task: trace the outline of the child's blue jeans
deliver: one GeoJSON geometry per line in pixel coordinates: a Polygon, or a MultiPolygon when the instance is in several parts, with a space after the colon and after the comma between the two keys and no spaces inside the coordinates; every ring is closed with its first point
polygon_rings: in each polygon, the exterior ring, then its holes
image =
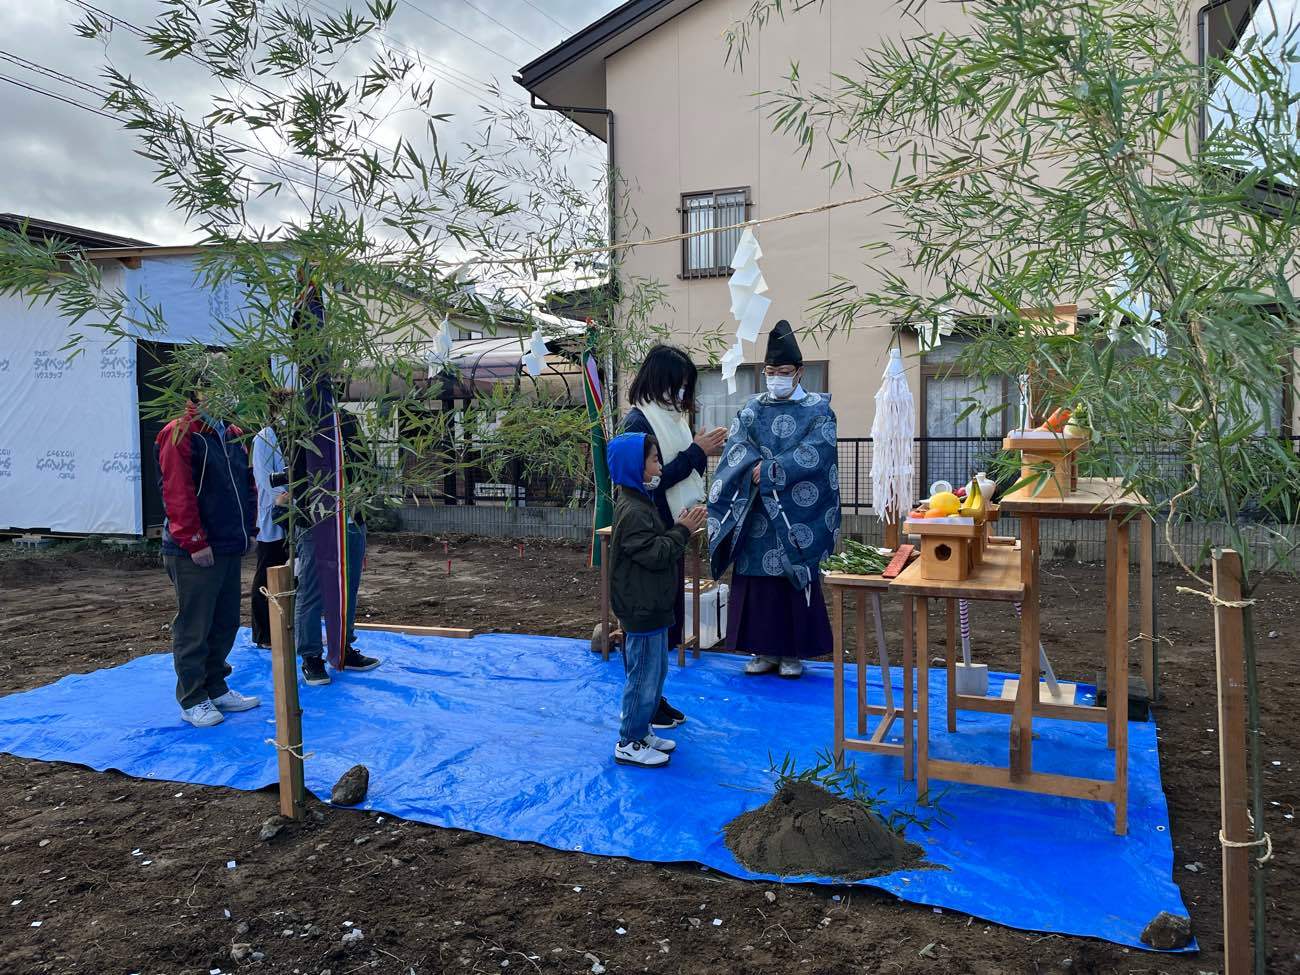
{"type": "Polygon", "coordinates": [[[626,633],[625,638],[626,681],[622,699],[620,733],[620,744],[644,739],[651,730],[651,722],[661,699],[668,668],[668,629],[664,628],[650,633],[626,633]]]}

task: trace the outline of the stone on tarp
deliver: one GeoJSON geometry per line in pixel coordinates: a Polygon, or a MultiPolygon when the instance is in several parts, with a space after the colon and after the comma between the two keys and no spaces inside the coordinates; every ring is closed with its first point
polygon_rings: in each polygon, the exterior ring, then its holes
{"type": "Polygon", "coordinates": [[[369,776],[368,768],[363,765],[356,765],[347,771],[338,781],[333,788],[331,796],[331,802],[336,805],[345,806],[355,806],[364,800],[368,792],[369,776]]]}
{"type": "Polygon", "coordinates": [[[1140,935],[1142,942],[1157,950],[1169,951],[1185,948],[1191,941],[1192,935],[1190,918],[1174,915],[1168,912],[1160,912],[1146,927],[1140,935]]]}

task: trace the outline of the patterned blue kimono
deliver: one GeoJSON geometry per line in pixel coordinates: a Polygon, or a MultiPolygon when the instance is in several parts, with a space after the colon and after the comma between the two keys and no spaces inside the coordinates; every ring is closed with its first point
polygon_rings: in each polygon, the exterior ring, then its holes
{"type": "Polygon", "coordinates": [[[709,495],[709,535],[712,575],[717,579],[732,563],[740,576],[783,577],[809,604],[821,561],[836,550],[841,518],[840,509],[836,419],[827,394],[806,393],[802,399],[779,400],[765,393],[751,399],[734,419],[709,495]],[[761,464],[760,483],[755,485],[751,477],[755,464],[761,464]]]}

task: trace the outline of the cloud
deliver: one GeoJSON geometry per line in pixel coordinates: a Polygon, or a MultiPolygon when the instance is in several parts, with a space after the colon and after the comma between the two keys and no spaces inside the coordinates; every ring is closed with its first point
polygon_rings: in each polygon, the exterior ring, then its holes
{"type": "MultiPolygon", "coordinates": [[[[168,244],[194,241],[198,230],[170,206],[165,189],[155,184],[152,163],[136,154],[137,138],[110,120],[0,80],[0,116],[6,121],[6,176],[0,184],[0,209],[168,244]]],[[[416,0],[401,4],[388,35],[434,59],[435,110],[453,116],[439,130],[440,145],[449,152],[475,136],[486,97],[480,82],[495,78],[509,103],[522,103],[523,93],[510,79],[517,68],[564,39],[564,30],[522,0],[469,0],[512,30],[506,30],[474,10],[465,0],[416,0]]],[[[119,27],[105,46],[76,36],[71,25],[86,13],[70,0],[26,0],[0,6],[0,50],[88,83],[102,85],[101,67],[105,59],[177,102],[189,118],[198,119],[223,92],[202,67],[180,58],[164,65],[149,57],[139,39],[119,27]]],[[[579,29],[617,6],[620,0],[535,0],[536,4],[564,24],[579,29]]],[[[98,108],[101,100],[89,91],[2,59],[0,74],[98,108]]],[[[156,0],[85,0],[133,24],[147,27],[163,8],[156,0]]],[[[422,126],[414,119],[394,118],[377,129],[376,141],[387,141],[403,130],[418,131],[422,126]]],[[[292,201],[259,209],[258,219],[278,220],[292,211],[292,201]]],[[[310,6],[340,8],[346,0],[307,0],[310,6]]]]}

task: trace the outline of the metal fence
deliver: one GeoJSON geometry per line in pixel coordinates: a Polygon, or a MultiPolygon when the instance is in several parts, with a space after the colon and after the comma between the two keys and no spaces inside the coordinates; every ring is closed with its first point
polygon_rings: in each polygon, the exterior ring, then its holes
{"type": "MultiPolygon", "coordinates": [[[[506,474],[493,478],[484,469],[470,465],[441,479],[441,490],[421,492],[410,500],[420,505],[516,507],[583,507],[591,503],[592,483],[589,470],[579,478],[538,480],[525,476],[522,465],[515,464],[506,474]]],[[[913,449],[913,497],[920,498],[929,494],[929,486],[940,479],[959,486],[981,471],[994,475],[994,461],[1003,449],[1001,437],[917,437],[913,449]]],[[[873,442],[871,438],[841,438],[837,445],[841,508],[847,514],[866,514],[874,511],[870,474],[873,466],[873,442]]],[[[1080,463],[1082,476],[1118,476],[1126,469],[1158,470],[1159,480],[1172,493],[1188,483],[1190,476],[1178,455],[1152,443],[1144,456],[1085,454],[1080,463]]],[[[1290,450],[1300,454],[1300,435],[1283,438],[1290,450]]],[[[1013,478],[1003,474],[1000,487],[1009,487],[1013,478]]],[[[717,459],[710,459],[709,473],[716,469],[717,459]]],[[[1167,500],[1168,494],[1150,499],[1157,502],[1167,500]]],[[[393,472],[395,485],[401,476],[393,472]]]]}

